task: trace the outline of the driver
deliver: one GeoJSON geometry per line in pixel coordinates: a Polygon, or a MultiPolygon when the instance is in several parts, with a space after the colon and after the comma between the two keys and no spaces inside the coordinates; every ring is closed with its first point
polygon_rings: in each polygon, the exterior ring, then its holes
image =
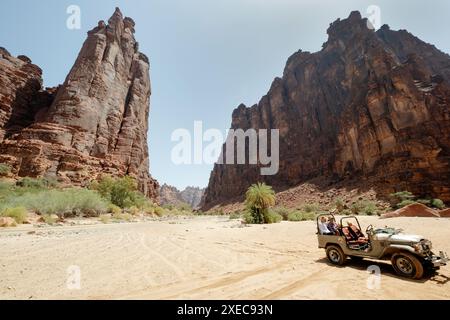
{"type": "Polygon", "coordinates": [[[328,229],[327,218],[324,216],[323,215],[320,219],[319,226],[319,230],[321,235],[333,235],[335,234],[328,229]]]}
{"type": "Polygon", "coordinates": [[[328,230],[332,233],[336,235],[340,234],[339,233],[338,229],[340,228],[336,222],[335,218],[330,218],[328,223],[327,226],[328,230]]]}

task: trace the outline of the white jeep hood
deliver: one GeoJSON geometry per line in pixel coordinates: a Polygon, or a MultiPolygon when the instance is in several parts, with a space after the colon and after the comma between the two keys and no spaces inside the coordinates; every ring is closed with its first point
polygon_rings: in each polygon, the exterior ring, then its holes
{"type": "Polygon", "coordinates": [[[385,234],[379,234],[375,237],[379,240],[386,240],[402,242],[419,242],[423,239],[425,239],[424,237],[420,235],[403,234],[398,234],[393,235],[385,234]]]}

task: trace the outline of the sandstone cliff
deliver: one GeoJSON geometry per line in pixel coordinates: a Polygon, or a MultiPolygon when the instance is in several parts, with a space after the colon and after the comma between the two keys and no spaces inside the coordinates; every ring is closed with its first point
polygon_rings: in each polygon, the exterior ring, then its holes
{"type": "Polygon", "coordinates": [[[24,177],[55,176],[60,180],[69,184],[83,185],[103,174],[117,176],[130,175],[136,177],[141,191],[150,197],[156,198],[159,188],[157,182],[149,175],[149,159],[147,139],[149,108],[151,90],[149,74],[149,59],[140,52],[134,34],[135,24],[132,19],[123,16],[119,9],[117,9],[107,23],[100,21],[97,27],[90,31],[78,57],[63,85],[58,88],[42,90],[42,71],[26,57],[13,58],[4,48],[0,50],[0,162],[9,164],[15,176],[24,177]]]}
{"type": "Polygon", "coordinates": [[[361,187],[374,188],[380,197],[395,191],[408,190],[418,195],[437,197],[450,202],[450,57],[405,31],[391,31],[387,25],[375,32],[367,28],[367,21],[357,12],[352,12],[347,19],[334,21],[328,30],[329,38],[320,52],[312,53],[299,51],[289,58],[282,77],[275,79],[268,93],[258,104],[248,108],[242,104],[233,112],[231,128],[280,129],[280,169],[278,174],[273,176],[261,176],[257,165],[215,165],[203,201],[204,209],[235,200],[241,200],[245,191],[253,182],[264,181],[281,191],[319,176],[329,185],[352,180],[360,182],[361,187]]]}

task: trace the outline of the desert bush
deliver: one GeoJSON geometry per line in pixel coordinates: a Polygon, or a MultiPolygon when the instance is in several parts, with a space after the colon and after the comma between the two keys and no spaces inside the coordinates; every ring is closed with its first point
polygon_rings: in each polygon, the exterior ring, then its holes
{"type": "Polygon", "coordinates": [[[12,207],[20,205],[25,207],[30,210],[42,215],[48,215],[55,214],[62,217],[76,215],[97,216],[102,213],[106,212],[107,207],[107,203],[94,191],[84,189],[70,188],[72,189],[58,190],[43,190],[39,192],[30,192],[17,196],[13,196],[6,199],[7,205],[5,206],[12,207]]]}
{"type": "Polygon", "coordinates": [[[293,211],[285,207],[275,207],[273,210],[273,211],[282,216],[282,217],[284,221],[288,221],[289,220],[289,216],[292,212],[293,211]]]}
{"type": "Polygon", "coordinates": [[[101,214],[99,218],[100,222],[102,222],[104,224],[108,224],[111,220],[111,216],[106,214],[102,215],[101,214]]]}
{"type": "Polygon", "coordinates": [[[236,220],[241,219],[243,215],[239,212],[232,212],[234,213],[230,214],[229,218],[231,219],[229,220],[236,220]]]}
{"type": "Polygon", "coordinates": [[[26,220],[28,215],[27,212],[26,208],[22,207],[12,207],[10,208],[3,209],[1,213],[0,211],[0,216],[13,218],[17,224],[23,224],[26,220]]]}
{"type": "Polygon", "coordinates": [[[124,214],[118,214],[111,216],[114,217],[112,218],[116,220],[129,222],[133,219],[132,215],[127,213],[122,213],[124,214]]]}
{"type": "Polygon", "coordinates": [[[17,186],[22,188],[29,189],[46,189],[53,188],[57,187],[58,183],[56,179],[57,178],[34,178],[26,177],[24,178],[23,178],[17,182],[17,186]]]}
{"type": "Polygon", "coordinates": [[[11,167],[8,165],[4,164],[0,164],[0,177],[5,176],[7,176],[11,171],[11,167]]]}
{"type": "Polygon", "coordinates": [[[269,224],[278,223],[282,221],[283,219],[283,217],[277,213],[271,210],[268,210],[264,215],[265,223],[269,224]]]}
{"type": "Polygon", "coordinates": [[[410,200],[404,200],[399,203],[397,203],[396,208],[399,209],[409,205],[417,203],[416,201],[410,200]]]}
{"type": "Polygon", "coordinates": [[[42,218],[44,222],[45,223],[49,225],[52,225],[56,223],[57,221],[57,217],[56,219],[55,215],[51,214],[45,214],[41,216],[43,217],[42,218]]]}
{"type": "Polygon", "coordinates": [[[394,193],[390,195],[390,203],[392,207],[402,208],[398,205],[403,202],[408,203],[409,201],[413,201],[415,198],[415,197],[411,192],[407,191],[403,191],[395,193],[394,193]]]}
{"type": "Polygon", "coordinates": [[[131,206],[128,210],[128,214],[129,213],[134,216],[136,216],[140,214],[141,212],[141,211],[138,207],[134,206],[132,208],[131,206]]]}
{"type": "Polygon", "coordinates": [[[158,206],[154,208],[154,212],[158,217],[162,217],[164,214],[164,209],[161,207],[158,206]]]}
{"type": "Polygon", "coordinates": [[[316,213],[320,211],[320,206],[316,204],[308,204],[304,206],[303,211],[307,213],[316,213]]]}
{"type": "Polygon", "coordinates": [[[135,206],[140,208],[144,206],[148,200],[140,193],[137,190],[137,184],[135,179],[131,177],[128,176],[121,178],[104,177],[98,182],[93,182],[90,187],[91,189],[95,190],[105,199],[109,201],[113,204],[121,208],[129,208],[135,206]]]}
{"type": "Polygon", "coordinates": [[[435,199],[431,200],[431,206],[434,207],[438,209],[444,209],[445,207],[445,205],[443,201],[439,199],[435,199]]]}
{"type": "Polygon", "coordinates": [[[107,208],[107,212],[113,214],[118,214],[122,213],[122,209],[119,207],[113,204],[109,204],[107,208]]]}
{"type": "Polygon", "coordinates": [[[250,216],[246,215],[246,219],[245,219],[247,223],[259,224],[270,223],[267,219],[272,219],[272,215],[269,211],[269,208],[275,205],[275,193],[271,187],[263,183],[259,183],[251,186],[248,190],[246,194],[246,199],[245,203],[250,216]]]}
{"type": "Polygon", "coordinates": [[[339,198],[337,200],[336,198],[335,205],[336,209],[338,213],[342,213],[345,209],[345,204],[343,200],[339,198]]]}
{"type": "Polygon", "coordinates": [[[290,213],[288,217],[288,221],[294,222],[307,221],[312,221],[316,219],[316,213],[312,212],[293,211],[293,212],[290,213]]]}

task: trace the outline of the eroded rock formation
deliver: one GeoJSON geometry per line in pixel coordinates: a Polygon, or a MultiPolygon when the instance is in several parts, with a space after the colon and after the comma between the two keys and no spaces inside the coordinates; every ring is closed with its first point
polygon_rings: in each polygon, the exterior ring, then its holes
{"type": "Polygon", "coordinates": [[[347,19],[334,21],[328,30],[329,38],[320,52],[312,53],[299,51],[289,58],[282,77],[275,79],[268,93],[258,104],[248,108],[242,104],[233,112],[231,129],[280,129],[280,169],[278,175],[261,177],[258,165],[215,165],[203,202],[204,210],[215,205],[241,199],[250,184],[260,181],[266,182],[280,191],[314,178],[325,177],[329,185],[349,179],[361,182],[361,186],[375,188],[381,197],[395,191],[408,190],[419,196],[438,197],[450,203],[450,56],[404,31],[392,31],[386,25],[376,32],[367,28],[367,19],[362,19],[360,13],[354,11],[347,19]]]}
{"type": "Polygon", "coordinates": [[[132,19],[123,17],[119,9],[117,9],[107,23],[100,21],[97,27],[90,31],[78,57],[63,85],[58,88],[42,90],[42,71],[27,58],[22,56],[14,58],[4,48],[0,50],[0,162],[10,164],[15,176],[55,176],[59,179],[70,184],[83,185],[103,174],[117,176],[130,175],[136,177],[141,191],[153,198],[157,197],[159,186],[149,173],[149,159],[147,139],[149,108],[151,90],[149,74],[149,59],[139,51],[134,35],[135,24],[132,19]]]}

